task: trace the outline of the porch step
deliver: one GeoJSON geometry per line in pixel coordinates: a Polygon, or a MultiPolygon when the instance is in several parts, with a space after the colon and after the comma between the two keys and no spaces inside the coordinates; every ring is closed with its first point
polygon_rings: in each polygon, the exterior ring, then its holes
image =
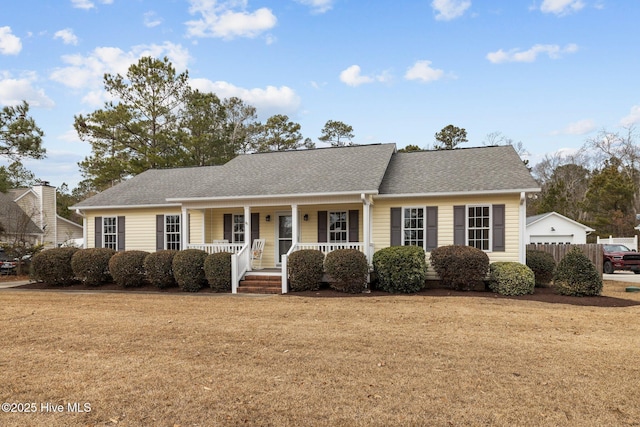
{"type": "Polygon", "coordinates": [[[240,281],[237,291],[239,293],[248,293],[271,294],[279,294],[282,292],[281,281],[282,280],[281,275],[246,275],[243,280],[240,281]]]}

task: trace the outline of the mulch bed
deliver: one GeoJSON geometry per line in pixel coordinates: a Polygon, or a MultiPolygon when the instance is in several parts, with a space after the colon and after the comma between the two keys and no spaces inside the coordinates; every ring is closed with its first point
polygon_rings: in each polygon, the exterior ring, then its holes
{"type": "MultiPolygon", "coordinates": [[[[559,295],[554,292],[553,288],[536,288],[534,294],[519,296],[505,296],[487,291],[458,291],[440,288],[431,288],[409,295],[444,297],[478,297],[500,299],[510,299],[542,302],[556,304],[565,304],[581,306],[608,307],[626,307],[640,305],[640,301],[605,296],[587,297],[576,297],[559,295]]],[[[89,286],[78,283],[68,286],[54,286],[43,283],[30,283],[12,288],[13,289],[29,289],[79,291],[97,291],[138,292],[178,294],[193,294],[183,291],[178,287],[174,287],[162,289],[150,285],[126,289],[114,283],[110,283],[99,286],[89,286]]],[[[374,297],[381,298],[397,295],[381,291],[374,290],[369,293],[351,294],[336,291],[329,288],[322,288],[316,291],[290,292],[287,296],[322,298],[374,297]]],[[[215,294],[213,290],[208,287],[204,287],[196,294],[215,294]]]]}

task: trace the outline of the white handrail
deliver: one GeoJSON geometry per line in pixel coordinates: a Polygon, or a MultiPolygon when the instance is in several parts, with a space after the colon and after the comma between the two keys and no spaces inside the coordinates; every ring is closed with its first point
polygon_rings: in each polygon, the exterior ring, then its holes
{"type": "Polygon", "coordinates": [[[249,248],[249,244],[243,244],[238,252],[234,253],[231,257],[232,283],[232,293],[236,295],[239,282],[246,272],[250,270],[250,264],[251,260],[249,248]]]}

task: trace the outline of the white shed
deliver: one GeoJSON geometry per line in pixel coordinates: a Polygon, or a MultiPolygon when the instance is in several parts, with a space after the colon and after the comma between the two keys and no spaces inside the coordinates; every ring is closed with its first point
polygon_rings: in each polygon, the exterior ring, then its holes
{"type": "Polygon", "coordinates": [[[551,212],[529,217],[526,220],[526,243],[556,244],[586,244],[586,236],[595,230],[587,226],[577,222],[556,212],[551,212]]]}

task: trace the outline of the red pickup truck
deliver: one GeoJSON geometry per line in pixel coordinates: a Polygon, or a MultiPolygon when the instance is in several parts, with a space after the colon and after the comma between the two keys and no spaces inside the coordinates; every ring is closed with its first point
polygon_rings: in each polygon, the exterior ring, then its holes
{"type": "Polygon", "coordinates": [[[606,274],[611,274],[618,270],[623,270],[632,271],[636,274],[640,274],[640,253],[631,250],[624,245],[618,244],[606,244],[602,246],[604,250],[603,267],[603,272],[606,274]]]}

